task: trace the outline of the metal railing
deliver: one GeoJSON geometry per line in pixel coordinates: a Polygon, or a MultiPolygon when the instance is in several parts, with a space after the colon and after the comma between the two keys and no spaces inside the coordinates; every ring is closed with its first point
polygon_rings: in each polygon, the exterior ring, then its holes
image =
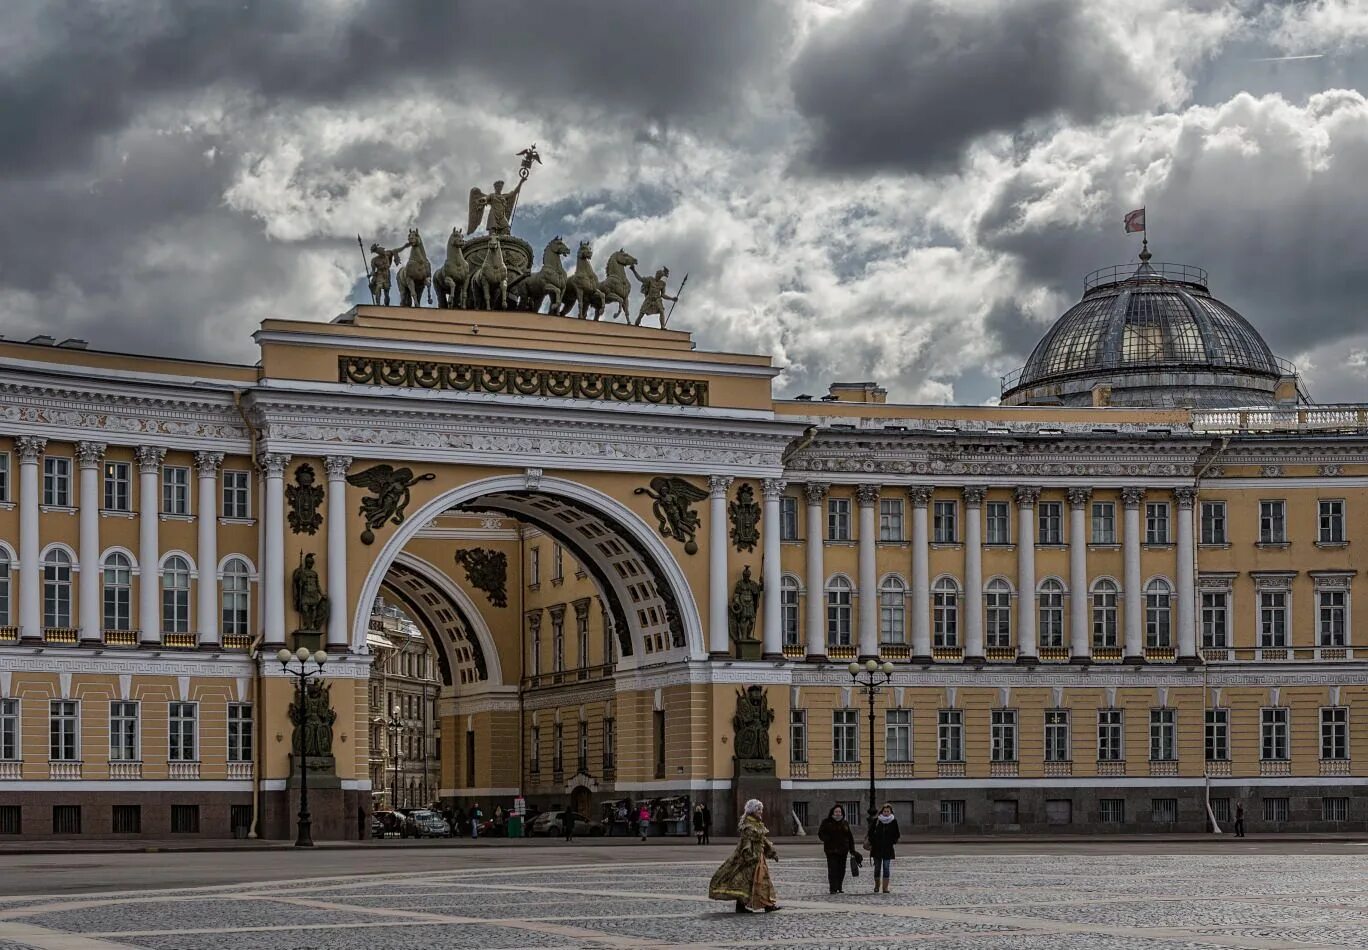
{"type": "MultiPolygon", "coordinates": [[[[1154,274],[1143,275],[1137,279],[1160,279],[1192,285],[1206,292],[1209,286],[1207,270],[1197,266],[1170,262],[1156,262],[1150,261],[1147,268],[1154,274]]],[[[1137,271],[1142,265],[1133,262],[1100,268],[1087,274],[1084,279],[1084,294],[1094,289],[1126,281],[1137,277],[1137,271]]]]}

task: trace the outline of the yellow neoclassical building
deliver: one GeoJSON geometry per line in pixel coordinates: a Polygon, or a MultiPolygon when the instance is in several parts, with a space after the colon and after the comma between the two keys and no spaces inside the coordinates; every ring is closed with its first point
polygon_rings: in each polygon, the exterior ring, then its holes
{"type": "Polygon", "coordinates": [[[864,811],[869,769],[915,832],[1198,830],[1244,803],[1252,829],[1364,829],[1368,810],[1354,764],[1368,762],[1368,670],[1353,610],[1368,493],[1368,406],[1313,406],[1248,322],[1210,294],[1205,273],[1145,261],[1097,274],[992,407],[892,405],[875,383],[834,384],[822,398],[775,399],[769,356],[700,351],[686,332],[522,313],[360,306],[330,323],[268,319],[256,334],[261,363],[247,367],[97,351],[71,341],[0,342],[0,835],[292,835],[299,767],[292,753],[294,684],[275,657],[283,646],[325,650],[330,752],[309,763],[315,837],[368,835],[378,734],[368,641],[376,599],[401,607],[434,645],[443,804],[573,806],[596,816],[627,798],[668,819],[691,801],[730,815],[740,787],[762,789],[781,827],[814,823],[837,800],[864,811]],[[870,711],[846,664],[875,657],[893,665],[870,711]],[[760,687],[770,769],[745,727],[751,686],[760,687]]]}

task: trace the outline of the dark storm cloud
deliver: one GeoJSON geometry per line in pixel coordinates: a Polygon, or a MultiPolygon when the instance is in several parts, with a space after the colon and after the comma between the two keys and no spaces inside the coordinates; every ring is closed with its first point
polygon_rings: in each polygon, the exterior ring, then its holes
{"type": "Polygon", "coordinates": [[[882,170],[931,171],[951,166],[967,143],[990,131],[1014,131],[1027,122],[1061,113],[1081,122],[1133,106],[1144,96],[1125,59],[1105,35],[1083,20],[1084,5],[1072,0],[1016,0],[996,8],[980,3],[945,4],[934,0],[870,0],[813,35],[796,59],[791,80],[798,108],[813,127],[814,139],[806,159],[817,169],[841,172],[882,170]]]}

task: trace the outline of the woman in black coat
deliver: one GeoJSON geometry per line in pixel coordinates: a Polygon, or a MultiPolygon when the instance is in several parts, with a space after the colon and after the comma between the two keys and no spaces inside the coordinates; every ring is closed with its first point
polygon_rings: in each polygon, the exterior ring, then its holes
{"type": "Polygon", "coordinates": [[[830,811],[827,817],[820,824],[818,834],[826,856],[829,890],[831,894],[842,893],[848,855],[857,855],[850,826],[845,818],[842,806],[836,805],[830,811]]]}
{"type": "Polygon", "coordinates": [[[870,825],[867,838],[874,871],[874,892],[889,893],[889,882],[891,875],[891,863],[895,856],[895,846],[900,838],[900,831],[891,804],[885,803],[870,825]]]}

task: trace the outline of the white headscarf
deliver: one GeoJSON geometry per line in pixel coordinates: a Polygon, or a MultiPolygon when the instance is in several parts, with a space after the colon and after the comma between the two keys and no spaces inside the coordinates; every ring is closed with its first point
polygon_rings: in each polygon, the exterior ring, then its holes
{"type": "Polygon", "coordinates": [[[746,818],[756,814],[763,810],[763,803],[757,799],[750,799],[745,803],[742,816],[738,828],[744,827],[746,818]]]}

